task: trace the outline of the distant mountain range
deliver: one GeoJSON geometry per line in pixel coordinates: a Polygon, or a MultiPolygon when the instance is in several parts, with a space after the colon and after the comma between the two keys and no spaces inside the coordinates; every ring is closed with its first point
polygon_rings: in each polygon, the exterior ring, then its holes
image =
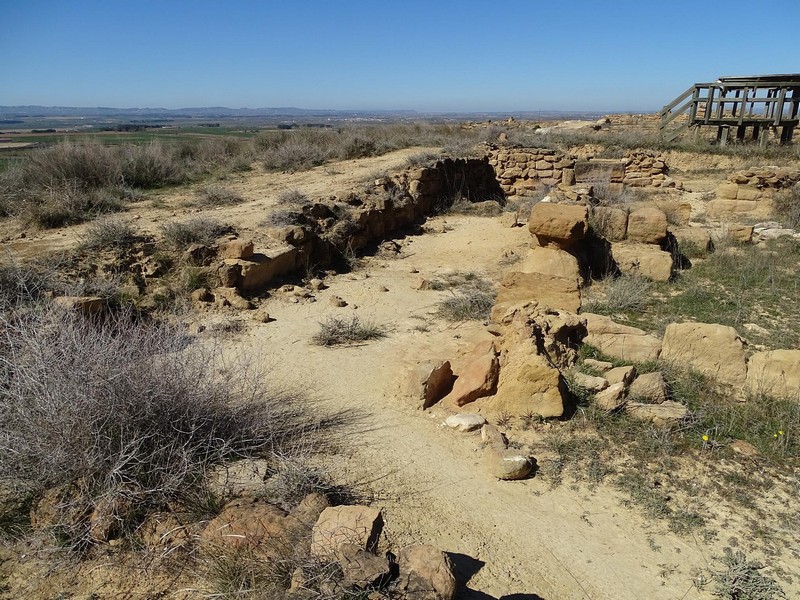
{"type": "Polygon", "coordinates": [[[70,107],[28,105],[24,106],[0,106],[0,117],[5,118],[36,117],[105,117],[110,118],[119,117],[139,118],[143,117],[196,118],[204,119],[219,118],[268,118],[319,117],[342,118],[349,117],[420,118],[429,117],[496,118],[513,116],[528,119],[591,118],[596,118],[606,113],[567,111],[532,111],[516,112],[512,111],[484,112],[422,112],[411,110],[354,110],[308,109],[292,107],[248,108],[204,107],[170,109],[160,108],[70,107]]]}

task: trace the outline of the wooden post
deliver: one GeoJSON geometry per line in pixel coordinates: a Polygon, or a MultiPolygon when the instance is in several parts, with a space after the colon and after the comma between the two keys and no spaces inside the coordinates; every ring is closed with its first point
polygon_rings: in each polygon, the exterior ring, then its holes
{"type": "Polygon", "coordinates": [[[725,125],[718,126],[718,131],[717,138],[719,146],[726,146],[728,138],[729,132],[729,126],[725,125]]]}
{"type": "Polygon", "coordinates": [[[762,149],[766,148],[767,144],[768,136],[768,128],[764,127],[760,132],[759,137],[759,147],[762,149]]]}

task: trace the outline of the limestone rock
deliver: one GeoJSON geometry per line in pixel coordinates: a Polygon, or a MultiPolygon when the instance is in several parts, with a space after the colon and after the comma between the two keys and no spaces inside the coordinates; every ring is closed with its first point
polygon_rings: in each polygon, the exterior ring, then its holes
{"type": "Polygon", "coordinates": [[[529,230],[537,239],[540,245],[545,246],[551,244],[565,248],[584,238],[588,230],[588,207],[581,205],[571,205],[548,203],[537,203],[532,209],[528,224],[529,230]]]}
{"type": "Polygon", "coordinates": [[[633,417],[643,421],[650,422],[657,427],[665,427],[673,424],[685,418],[689,413],[688,408],[684,405],[678,402],[670,401],[666,401],[658,404],[649,404],[632,402],[628,402],[625,408],[628,413],[633,417]]]}
{"type": "Polygon", "coordinates": [[[484,443],[495,449],[502,450],[508,448],[508,438],[494,425],[487,423],[481,427],[481,438],[484,443]]]}
{"type": "Polygon", "coordinates": [[[399,576],[396,585],[398,590],[405,593],[407,598],[411,598],[423,600],[454,600],[456,593],[457,587],[452,564],[447,554],[430,545],[421,544],[406,547],[400,550],[398,557],[399,576]]]}
{"type": "Polygon", "coordinates": [[[457,413],[446,418],[445,423],[446,426],[461,432],[470,432],[479,429],[487,423],[486,418],[481,415],[472,413],[457,413]]]}
{"type": "Polygon", "coordinates": [[[490,473],[492,476],[502,480],[516,480],[523,479],[529,475],[533,468],[533,464],[529,458],[515,450],[506,450],[500,451],[491,449],[487,452],[486,459],[490,473]]]}
{"type": "Polygon", "coordinates": [[[667,386],[662,372],[654,372],[641,375],[637,377],[630,386],[629,391],[629,396],[634,399],[647,399],[656,402],[662,402],[667,400],[667,386]]]}
{"type": "Polygon", "coordinates": [[[667,236],[667,218],[665,214],[662,210],[652,207],[648,208],[647,207],[634,210],[628,215],[627,234],[628,241],[649,244],[658,244],[667,236]]]}
{"type": "Polygon", "coordinates": [[[747,369],[743,342],[734,328],[718,324],[711,324],[688,322],[667,325],[663,341],[662,359],[690,367],[714,379],[719,384],[730,389],[739,396],[745,382],[747,369]]]}
{"type": "Polygon", "coordinates": [[[595,395],[595,404],[605,410],[611,412],[620,408],[625,402],[624,393],[625,395],[625,384],[621,382],[609,386],[608,388],[595,395]]]}
{"type": "Polygon", "coordinates": [[[380,509],[365,506],[351,505],[330,507],[324,509],[312,529],[311,552],[313,556],[319,557],[334,556],[339,548],[344,544],[354,544],[363,549],[368,550],[374,549],[383,526],[383,522],[380,509]]]}
{"type": "Polygon", "coordinates": [[[635,243],[612,243],[612,250],[613,258],[622,273],[629,275],[638,275],[656,281],[667,281],[672,277],[674,267],[672,255],[668,252],[663,251],[657,246],[649,244],[635,243]]]}
{"type": "Polygon", "coordinates": [[[623,383],[627,387],[629,386],[636,376],[636,368],[633,366],[620,366],[622,367],[617,367],[610,370],[604,374],[604,378],[608,381],[609,384],[623,383]]]}
{"type": "Polygon", "coordinates": [[[445,398],[445,400],[459,407],[496,392],[499,375],[499,362],[496,350],[492,343],[479,344],[467,358],[466,363],[459,373],[452,390],[445,398]]]}
{"type": "Polygon", "coordinates": [[[773,350],[775,351],[759,352],[752,355],[749,361],[746,380],[747,391],[752,395],[766,395],[781,398],[791,398],[800,401],[800,350],[773,350]]]}

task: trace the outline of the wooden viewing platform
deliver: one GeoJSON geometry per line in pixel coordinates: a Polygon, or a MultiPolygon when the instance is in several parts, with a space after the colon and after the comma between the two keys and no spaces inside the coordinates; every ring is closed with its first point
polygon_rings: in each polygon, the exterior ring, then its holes
{"type": "Polygon", "coordinates": [[[712,83],[696,83],[660,111],[659,135],[661,140],[672,141],[689,128],[694,128],[695,139],[699,138],[701,126],[717,126],[717,140],[720,145],[727,144],[732,126],[736,131],[736,139],[741,142],[745,140],[748,127],[752,127],[752,139],[757,140],[762,147],[766,145],[769,129],[780,130],[780,143],[785,144],[791,143],[794,129],[798,124],[798,110],[800,106],[800,74],[785,74],[743,77],[723,77],[712,83]]]}

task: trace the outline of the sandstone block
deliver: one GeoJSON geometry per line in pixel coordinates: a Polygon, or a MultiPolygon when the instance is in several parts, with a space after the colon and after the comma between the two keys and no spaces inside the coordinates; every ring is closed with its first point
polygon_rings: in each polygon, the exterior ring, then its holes
{"type": "Polygon", "coordinates": [[[717,187],[716,192],[717,198],[728,199],[736,200],[739,188],[739,187],[736,183],[723,183],[717,187]]]}
{"type": "Polygon", "coordinates": [[[672,255],[668,252],[662,251],[659,247],[650,244],[632,243],[612,243],[612,252],[613,258],[622,273],[629,275],[636,275],[656,281],[669,281],[673,274],[674,265],[672,255]]]}
{"type": "Polygon", "coordinates": [[[609,387],[609,381],[602,377],[591,376],[580,372],[575,372],[573,375],[573,379],[576,384],[591,393],[597,393],[609,387]]]}
{"type": "Polygon", "coordinates": [[[602,376],[612,385],[618,383],[623,383],[627,387],[631,384],[636,376],[636,368],[633,366],[622,366],[611,369],[602,376]]]}
{"type": "Polygon", "coordinates": [[[667,386],[662,372],[654,372],[640,375],[636,378],[630,386],[629,391],[629,396],[634,399],[647,399],[656,402],[662,402],[667,400],[667,386]]]}
{"type": "Polygon", "coordinates": [[[250,240],[236,239],[223,243],[218,246],[217,255],[223,259],[246,259],[252,257],[254,253],[254,243],[250,240]]]}
{"type": "Polygon", "coordinates": [[[627,211],[618,208],[598,206],[593,209],[594,219],[599,233],[604,237],[610,241],[620,241],[626,238],[627,233],[628,215],[627,211]]]}
{"type": "Polygon", "coordinates": [[[688,322],[686,323],[674,323],[667,326],[663,340],[662,359],[690,367],[714,379],[719,384],[732,390],[736,396],[740,395],[745,382],[747,369],[743,342],[734,328],[718,324],[711,324],[688,322]]]}
{"type": "Polygon", "coordinates": [[[457,586],[452,564],[447,554],[430,545],[420,545],[407,546],[398,552],[399,576],[395,587],[402,592],[409,598],[435,598],[435,600],[452,600],[456,597],[457,586]]]}
{"type": "Polygon", "coordinates": [[[609,362],[592,359],[584,359],[584,365],[597,371],[603,372],[607,372],[613,368],[613,363],[609,362]]]}
{"type": "Polygon", "coordinates": [[[499,360],[493,344],[479,344],[467,358],[466,363],[459,373],[452,390],[444,400],[456,406],[461,407],[481,397],[494,394],[497,389],[497,384],[499,376],[499,360]]]}
{"type": "Polygon", "coordinates": [[[709,250],[713,247],[710,230],[700,227],[686,227],[677,229],[672,232],[678,242],[679,250],[689,245],[693,246],[701,250],[709,250]]]}
{"type": "Polygon", "coordinates": [[[621,382],[609,386],[609,387],[595,395],[595,404],[604,410],[611,412],[620,408],[625,402],[625,384],[621,382]]]}
{"type": "Polygon", "coordinates": [[[366,506],[345,506],[326,507],[312,528],[311,555],[318,557],[325,557],[334,556],[340,547],[345,544],[354,544],[363,549],[370,550],[374,548],[383,525],[383,521],[380,509],[366,506]]]}
{"type": "Polygon", "coordinates": [[[533,354],[522,346],[518,351],[509,351],[500,373],[497,392],[494,396],[480,400],[476,406],[482,410],[496,414],[506,413],[513,416],[522,416],[533,413],[546,417],[557,417],[563,415],[564,407],[565,387],[560,372],[549,364],[543,356],[533,354]]]}
{"type": "Polygon", "coordinates": [[[782,398],[791,398],[800,401],[800,350],[773,350],[775,351],[760,352],[753,354],[750,358],[747,371],[746,383],[748,392],[753,395],[767,395],[782,398]]]}
{"type": "Polygon", "coordinates": [[[666,427],[678,422],[685,418],[689,413],[688,408],[684,405],[678,402],[670,401],[666,401],[658,404],[649,404],[630,402],[625,407],[626,412],[632,416],[640,420],[650,422],[657,427],[666,427]]]}
{"type": "Polygon", "coordinates": [[[405,394],[413,399],[415,404],[423,409],[428,408],[446,396],[452,389],[455,378],[449,361],[443,360],[421,362],[414,366],[406,380],[405,394]]]}
{"type": "Polygon", "coordinates": [[[577,280],[536,273],[511,272],[504,277],[500,286],[491,317],[494,322],[500,322],[503,316],[516,306],[520,306],[532,302],[536,302],[541,306],[565,310],[576,314],[580,307],[580,293],[577,280]]]}
{"type": "Polygon", "coordinates": [[[738,191],[736,198],[737,200],[752,201],[756,201],[762,197],[761,191],[756,188],[745,186],[739,186],[738,191]]]}
{"type": "Polygon", "coordinates": [[[665,214],[662,210],[655,208],[640,208],[632,211],[628,217],[627,232],[627,240],[634,242],[638,242],[648,244],[658,244],[666,237],[667,231],[667,218],[665,214]]]}
{"type": "Polygon", "coordinates": [[[615,323],[614,321],[607,317],[584,312],[583,316],[587,321],[588,336],[582,341],[597,348],[605,354],[623,360],[633,362],[642,362],[656,360],[661,352],[662,341],[640,329],[615,323]]]}
{"type": "Polygon", "coordinates": [[[548,246],[534,248],[529,251],[525,259],[515,267],[517,271],[525,273],[534,273],[563,278],[580,280],[580,272],[578,259],[568,252],[557,247],[548,246]]]}
{"type": "Polygon", "coordinates": [[[542,246],[552,244],[565,248],[584,238],[588,230],[588,207],[579,205],[565,205],[549,203],[537,203],[532,209],[528,224],[530,232],[536,237],[542,246]]]}

